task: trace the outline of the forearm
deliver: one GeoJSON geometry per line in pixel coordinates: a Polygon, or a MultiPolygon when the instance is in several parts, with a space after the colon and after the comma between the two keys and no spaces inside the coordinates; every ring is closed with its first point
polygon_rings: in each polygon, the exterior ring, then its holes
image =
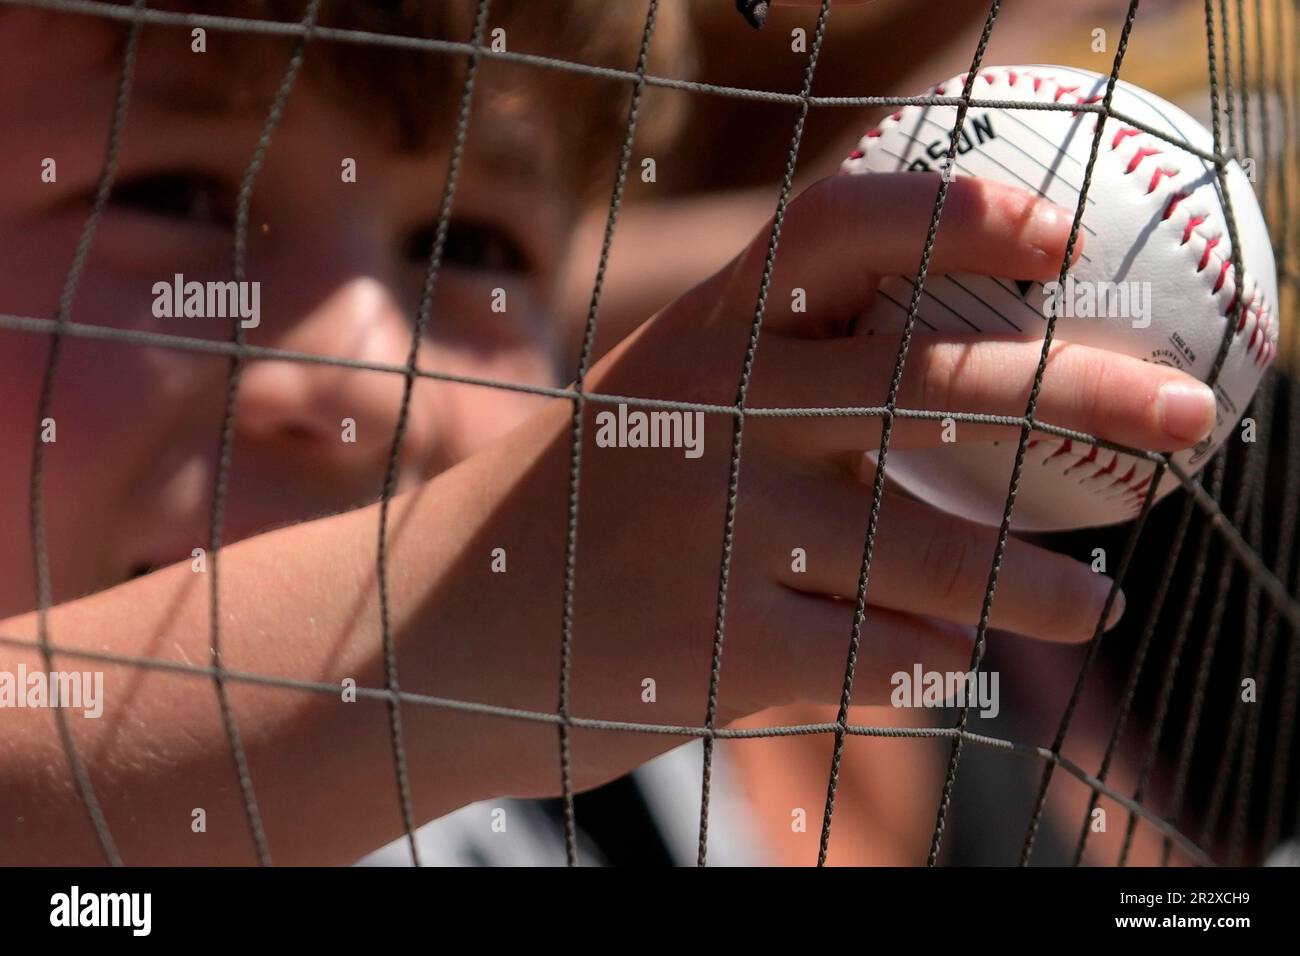
{"type": "MultiPolygon", "coordinates": [[[[98,720],[66,709],[72,733],[123,859],[130,864],[256,861],[212,675],[143,668],[56,653],[55,670],[103,671],[105,703],[98,720]],[[193,810],[206,813],[206,833],[191,832],[193,810]]],[[[350,677],[361,688],[382,688],[385,680],[376,563],[378,505],[247,539],[220,552],[220,643],[224,668],[237,673],[312,681],[338,688],[350,677]]],[[[348,862],[402,832],[387,703],[363,696],[345,703],[341,689],[326,692],[253,683],[236,677],[225,682],[274,860],[287,863],[348,862]]],[[[389,522],[388,599],[401,690],[500,703],[484,681],[491,656],[475,659],[473,605],[491,598],[474,592],[474,575],[490,575],[490,549],[465,557],[487,535],[510,547],[509,531],[494,527],[493,502],[505,494],[497,483],[511,480],[491,451],[393,501],[389,522]]],[[[209,576],[185,563],[49,611],[49,638],[53,645],[203,667],[210,665],[209,576]]],[[[0,739],[0,851],[6,863],[94,863],[102,859],[68,769],[50,709],[8,709],[0,739]]],[[[555,729],[409,704],[401,710],[415,816],[422,822],[481,796],[513,789],[546,789],[547,783],[519,778],[509,762],[486,759],[479,742],[486,732],[510,733],[515,746],[554,746],[555,729]]],[[[44,669],[35,648],[0,647],[0,671],[44,669]]],[[[554,692],[526,682],[511,704],[554,710],[554,692]]],[[[0,622],[0,635],[32,641],[38,635],[35,613],[0,622]]],[[[509,449],[519,474],[527,445],[509,449]]],[[[519,528],[514,533],[538,536],[539,528],[519,528]]],[[[525,585],[523,571],[508,578],[525,585]]]]}

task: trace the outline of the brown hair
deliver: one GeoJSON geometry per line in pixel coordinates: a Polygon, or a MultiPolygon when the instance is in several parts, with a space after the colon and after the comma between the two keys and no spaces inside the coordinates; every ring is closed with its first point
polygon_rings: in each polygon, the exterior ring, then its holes
{"type": "MultiPolygon", "coordinates": [[[[451,135],[467,63],[465,55],[316,37],[309,45],[303,68],[303,77],[367,118],[400,149],[416,151],[451,135]]],[[[483,60],[479,71],[512,96],[560,105],[545,111],[559,123],[569,168],[583,197],[608,193],[618,147],[625,132],[632,84],[628,81],[488,58],[483,60]]],[[[491,4],[484,41],[490,43],[494,29],[504,29],[508,50],[578,63],[630,71],[636,67],[648,5],[624,0],[496,0],[491,4]]],[[[471,40],[478,0],[349,0],[323,4],[318,22],[320,27],[462,42],[471,40]]],[[[658,12],[647,68],[649,73],[684,78],[693,65],[685,14],[678,7],[667,5],[658,12]]],[[[149,7],[212,15],[299,23],[307,0],[164,0],[149,7]]],[[[638,116],[637,147],[642,154],[667,147],[682,125],[686,96],[648,87],[638,116]]],[[[286,40],[244,34],[233,44],[210,45],[235,83],[275,85],[281,61],[249,54],[251,44],[274,44],[282,51],[286,40]]]]}

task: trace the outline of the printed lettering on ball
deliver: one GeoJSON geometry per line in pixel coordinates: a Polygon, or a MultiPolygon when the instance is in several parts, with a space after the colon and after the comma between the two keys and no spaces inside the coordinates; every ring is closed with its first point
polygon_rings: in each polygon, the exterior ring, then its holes
{"type": "MultiPolygon", "coordinates": [[[[969,275],[927,276],[915,330],[1042,335],[1049,316],[1056,315],[1054,337],[1178,368],[1207,381],[1228,327],[1232,327],[1230,346],[1216,382],[1216,427],[1205,441],[1170,457],[1189,474],[1197,472],[1236,427],[1277,348],[1277,282],[1271,240],[1249,180],[1236,161],[1228,163],[1226,177],[1245,276],[1236,276],[1226,215],[1214,164],[1179,144],[1213,155],[1213,137],[1197,119],[1146,90],[1118,82],[1110,109],[1171,138],[1152,135],[1116,116],[1106,117],[1082,222],[1083,250],[1063,284],[969,275]]],[[[1092,111],[972,107],[959,134],[954,175],[994,179],[1030,189],[1068,209],[1075,209],[1100,115],[1092,111]]],[[[1017,494],[1012,528],[1031,532],[1115,524],[1138,515],[1154,477],[1153,461],[1039,433],[1030,440],[1017,494]]],[[[1016,435],[999,442],[962,441],[934,448],[890,451],[886,474],[907,491],[947,511],[987,524],[1000,523],[1014,462],[1016,435]]],[[[851,174],[910,171],[942,172],[956,118],[955,106],[904,106],[864,136],[841,170],[851,174]]],[[[1108,79],[1095,73],[1061,66],[1035,65],[981,69],[972,88],[973,99],[1069,104],[1101,103],[1108,79]]],[[[900,330],[913,292],[913,277],[888,277],[858,321],[859,332],[900,330]]],[[[963,74],[934,86],[929,94],[959,96],[966,78],[963,74]]],[[[1155,494],[1162,498],[1180,485],[1178,477],[1168,470],[1155,494]]]]}

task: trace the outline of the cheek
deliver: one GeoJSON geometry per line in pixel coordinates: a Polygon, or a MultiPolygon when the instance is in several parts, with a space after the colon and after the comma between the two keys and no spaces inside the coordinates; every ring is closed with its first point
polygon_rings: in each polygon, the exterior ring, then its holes
{"type": "MultiPolygon", "coordinates": [[[[56,601],[95,588],[102,580],[103,562],[124,518],[123,491],[139,458],[130,441],[147,427],[138,409],[159,407],[152,403],[139,403],[131,416],[124,402],[130,377],[119,368],[107,343],[68,339],[64,341],[46,424],[39,426],[44,450],[41,474],[46,550],[56,601]]],[[[32,455],[37,439],[40,397],[48,355],[47,337],[0,332],[0,447],[7,449],[0,465],[0,527],[7,529],[0,551],[0,616],[31,609],[35,591],[34,567],[29,529],[32,455]]]]}
{"type": "Polygon", "coordinates": [[[54,316],[80,234],[80,228],[68,216],[66,223],[52,224],[46,216],[37,222],[20,223],[0,214],[0,247],[6,251],[0,259],[0,311],[28,317],[48,319],[54,316]]]}
{"type": "MultiPolygon", "coordinates": [[[[178,402],[163,397],[165,376],[154,367],[167,359],[163,351],[71,337],[64,338],[53,384],[52,401],[44,413],[42,435],[55,439],[47,445],[43,466],[47,501],[59,501],[59,510],[98,508],[128,479],[142,449],[156,447],[178,402]]],[[[9,450],[0,469],[0,510],[8,511],[19,504],[24,525],[32,450],[41,413],[40,397],[49,355],[49,339],[42,335],[21,335],[0,332],[0,445],[9,450]]]]}
{"type": "MultiPolygon", "coordinates": [[[[131,405],[126,396],[145,382],[139,346],[66,335],[63,339],[53,386],[53,403],[48,412],[55,420],[58,450],[96,454],[95,471],[105,464],[99,456],[112,446],[112,432],[122,424],[113,424],[131,405]]],[[[42,222],[24,231],[22,242],[11,232],[0,233],[0,246],[14,251],[0,259],[0,312],[41,320],[54,319],[80,229],[42,222]]],[[[21,458],[26,462],[32,444],[52,339],[48,330],[26,332],[0,331],[0,439],[6,448],[22,450],[21,458]]],[[[148,303],[131,288],[95,269],[93,252],[77,286],[69,318],[78,325],[124,326],[121,315],[148,309],[148,303]]],[[[26,469],[8,457],[2,474],[5,485],[27,482],[26,469]]],[[[47,463],[53,471],[68,455],[46,454],[47,463]]]]}
{"type": "MultiPolygon", "coordinates": [[[[172,269],[167,262],[155,262],[148,269],[124,264],[131,234],[112,215],[105,215],[78,281],[68,318],[75,324],[215,340],[227,338],[229,328],[217,323],[154,318],[154,283],[171,280],[174,271],[186,271],[187,277],[203,280],[216,270],[172,269]]],[[[138,406],[140,399],[176,398],[183,383],[193,379],[196,364],[213,361],[201,353],[151,347],[136,343],[67,335],[57,385],[56,400],[74,390],[110,416],[120,407],[138,406]],[[111,376],[112,388],[101,387],[111,376]]],[[[84,214],[72,212],[48,216],[17,231],[0,223],[0,247],[14,251],[0,259],[0,312],[47,320],[54,319],[84,222],[84,214]]],[[[15,348],[6,348],[0,366],[7,374],[3,389],[13,380],[40,382],[44,369],[48,335],[32,333],[14,338],[15,348]]]]}
{"type": "MultiPolygon", "coordinates": [[[[47,446],[42,470],[51,557],[67,547],[83,547],[118,510],[119,503],[150,450],[155,453],[169,435],[179,411],[196,405],[190,397],[202,362],[212,369],[215,358],[136,344],[69,335],[63,338],[48,416],[53,419],[55,443],[47,446]]],[[[7,449],[0,466],[0,528],[27,528],[31,458],[51,340],[48,332],[18,332],[0,329],[0,447],[7,449]]],[[[0,231],[0,246],[16,253],[0,257],[0,312],[45,320],[53,318],[81,227],[44,222],[25,229],[20,242],[12,231],[0,231]]],[[[121,275],[93,251],[76,289],[70,317],[75,324],[123,329],[186,332],[162,327],[151,314],[152,298],[148,278],[121,275]]],[[[29,544],[4,548],[4,566],[15,560],[30,564],[29,544]]]]}

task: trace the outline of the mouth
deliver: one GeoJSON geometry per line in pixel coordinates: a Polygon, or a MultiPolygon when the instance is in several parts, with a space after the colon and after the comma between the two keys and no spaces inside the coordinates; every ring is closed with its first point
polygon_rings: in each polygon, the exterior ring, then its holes
{"type": "Polygon", "coordinates": [[[150,574],[164,566],[161,564],[140,563],[132,567],[128,573],[127,580],[131,581],[150,574]]]}
{"type": "Polygon", "coordinates": [[[127,568],[125,580],[132,581],[188,559],[189,555],[184,552],[176,551],[164,556],[157,554],[139,558],[127,568]]]}

